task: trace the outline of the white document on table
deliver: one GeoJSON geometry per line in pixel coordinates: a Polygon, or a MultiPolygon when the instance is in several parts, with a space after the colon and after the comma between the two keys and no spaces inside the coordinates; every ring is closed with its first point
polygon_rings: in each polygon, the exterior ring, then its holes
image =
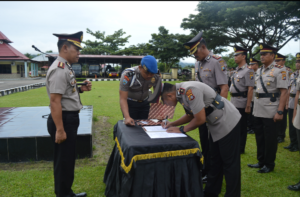
{"type": "Polygon", "coordinates": [[[165,131],[168,130],[161,127],[163,126],[145,126],[143,127],[145,131],[151,139],[160,138],[168,138],[183,137],[187,137],[187,135],[180,133],[169,133],[165,131]]]}

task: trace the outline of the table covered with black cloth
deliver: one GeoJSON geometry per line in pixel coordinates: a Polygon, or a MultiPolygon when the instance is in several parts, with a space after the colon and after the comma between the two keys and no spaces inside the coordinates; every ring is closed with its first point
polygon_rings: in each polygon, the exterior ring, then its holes
{"type": "Polygon", "coordinates": [[[114,127],[114,135],[115,145],[107,165],[104,177],[104,182],[106,185],[105,195],[108,197],[202,197],[203,193],[201,176],[202,162],[202,155],[200,151],[198,142],[189,137],[151,139],[140,126],[127,126],[120,120],[114,127]]]}

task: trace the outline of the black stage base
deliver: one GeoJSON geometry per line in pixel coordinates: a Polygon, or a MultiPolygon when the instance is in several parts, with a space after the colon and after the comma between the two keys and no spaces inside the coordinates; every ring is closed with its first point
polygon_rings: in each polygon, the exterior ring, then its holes
{"type": "MultiPolygon", "coordinates": [[[[0,162],[13,162],[34,161],[38,161],[42,160],[51,161],[53,160],[53,143],[47,130],[47,117],[42,119],[42,116],[50,113],[50,109],[47,105],[42,107],[27,107],[5,108],[0,108],[0,162]]],[[[93,106],[84,106],[79,114],[80,118],[80,125],[78,129],[77,144],[77,158],[81,158],[92,157],[92,128],[93,106]]]]}

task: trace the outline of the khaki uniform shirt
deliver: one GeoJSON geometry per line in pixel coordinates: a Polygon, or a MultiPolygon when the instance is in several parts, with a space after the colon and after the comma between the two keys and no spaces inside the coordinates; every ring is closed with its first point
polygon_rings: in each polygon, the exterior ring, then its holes
{"type": "Polygon", "coordinates": [[[128,91],[128,98],[129,98],[142,101],[143,100],[147,98],[149,94],[149,90],[152,86],[155,88],[157,80],[161,80],[161,78],[159,74],[155,74],[151,80],[145,80],[142,76],[138,67],[139,66],[134,66],[136,67],[132,67],[133,71],[124,71],[122,74],[120,81],[120,85],[119,90],[124,91],[128,91]],[[133,72],[134,70],[135,75],[129,77],[126,73],[133,72]]]}
{"type": "MultiPolygon", "coordinates": [[[[290,94],[295,94],[297,93],[296,84],[298,83],[296,83],[299,76],[299,72],[297,69],[297,71],[292,74],[291,74],[290,78],[290,82],[289,86],[291,87],[290,92],[290,94]]],[[[295,109],[294,108],[295,97],[290,97],[289,95],[289,103],[288,107],[291,109],[295,109]]]]}
{"type": "Polygon", "coordinates": [[[59,56],[58,56],[56,60],[53,62],[48,71],[46,77],[46,87],[49,99],[50,99],[50,94],[53,93],[61,94],[62,95],[61,102],[62,107],[62,111],[79,111],[83,107],[81,103],[79,93],[77,88],[75,74],[73,70],[71,69],[71,65],[63,58],[59,56]]]}
{"type": "Polygon", "coordinates": [[[211,51],[208,56],[202,61],[196,62],[195,67],[195,77],[197,81],[200,81],[198,77],[198,71],[203,82],[213,88],[217,88],[218,86],[219,85],[228,84],[227,71],[227,64],[220,56],[214,55],[211,51]]]}
{"type": "Polygon", "coordinates": [[[214,100],[216,96],[216,92],[211,88],[207,85],[203,83],[194,81],[192,82],[184,82],[176,84],[176,95],[178,102],[180,102],[186,111],[187,115],[199,113],[202,109],[210,106],[215,109],[210,115],[206,117],[207,126],[214,142],[219,140],[229,134],[239,121],[241,116],[238,110],[225,98],[221,97],[224,104],[224,108],[219,110],[217,109],[211,104],[214,100]]]}
{"type": "MultiPolygon", "coordinates": [[[[280,93],[280,88],[287,89],[288,85],[288,78],[286,70],[287,69],[281,68],[274,62],[272,62],[266,69],[264,65],[262,67],[257,70],[257,74],[255,79],[257,88],[256,91],[258,93],[265,93],[262,87],[260,79],[260,71],[262,68],[262,79],[265,86],[269,94],[270,93],[280,93]]],[[[277,97],[275,102],[271,102],[269,98],[260,98],[254,97],[254,104],[253,115],[256,117],[269,118],[273,118],[276,113],[277,114],[280,97],[277,97]]]]}
{"type": "MultiPolygon", "coordinates": [[[[255,90],[257,81],[255,81],[254,86],[252,100],[253,103],[254,101],[254,100],[256,89],[255,90]]],[[[256,79],[257,74],[258,73],[254,71],[254,79],[256,79]]],[[[253,105],[252,107],[254,107],[253,105]]]]}
{"type": "MultiPolygon", "coordinates": [[[[293,124],[295,128],[300,129],[300,107],[298,100],[299,98],[300,100],[300,93],[298,98],[296,98],[295,102],[296,102],[298,103],[297,106],[297,112],[295,117],[294,122],[293,124]]],[[[298,91],[300,91],[300,80],[299,76],[297,80],[296,84],[297,82],[296,89],[298,91]]]]}
{"type": "MultiPolygon", "coordinates": [[[[254,72],[252,68],[249,68],[247,64],[246,64],[241,67],[237,67],[235,74],[233,75],[232,82],[230,89],[230,92],[233,93],[238,93],[235,88],[233,84],[233,79],[235,83],[235,85],[240,92],[248,92],[248,87],[254,87],[255,83],[254,76],[254,72]]],[[[239,97],[231,97],[231,101],[235,107],[240,108],[246,108],[247,101],[247,97],[245,98],[241,96],[237,96],[239,97]]]]}

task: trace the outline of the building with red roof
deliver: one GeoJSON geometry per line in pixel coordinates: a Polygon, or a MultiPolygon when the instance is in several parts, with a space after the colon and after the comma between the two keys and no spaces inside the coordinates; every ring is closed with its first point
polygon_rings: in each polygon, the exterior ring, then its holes
{"type": "MultiPolygon", "coordinates": [[[[31,70],[34,71],[38,69],[38,68],[35,62],[31,60],[13,47],[9,44],[13,42],[10,40],[0,31],[0,79],[7,78],[13,78],[28,77],[29,71],[29,67],[31,67],[31,70]]],[[[36,73],[38,72],[33,72],[36,73]]]]}

